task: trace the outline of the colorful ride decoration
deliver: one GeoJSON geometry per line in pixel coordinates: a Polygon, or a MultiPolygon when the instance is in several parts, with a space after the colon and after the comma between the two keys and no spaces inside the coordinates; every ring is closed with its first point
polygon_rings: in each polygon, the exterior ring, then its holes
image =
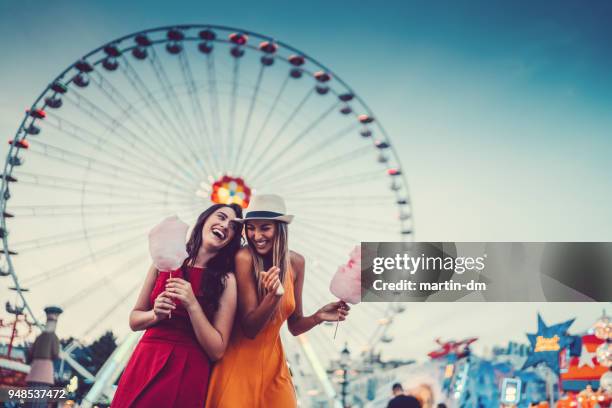
{"type": "Polygon", "coordinates": [[[572,354],[567,372],[562,373],[560,379],[562,388],[568,395],[569,400],[579,407],[608,407],[612,401],[612,373],[609,368],[610,358],[601,352],[610,346],[610,335],[612,331],[612,323],[604,311],[602,315],[595,323],[591,331],[593,333],[577,337],[572,348],[580,351],[572,354]]]}
{"type": "Polygon", "coordinates": [[[568,371],[560,374],[561,385],[563,390],[576,392],[584,390],[589,385],[595,389],[599,388],[599,383],[600,379],[608,370],[608,368],[600,364],[596,357],[596,350],[600,345],[606,342],[591,334],[578,337],[581,351],[579,355],[570,357],[568,371]]]}
{"type": "Polygon", "coordinates": [[[451,355],[458,359],[469,355],[469,346],[479,338],[473,337],[458,341],[451,340],[444,342],[439,339],[439,338],[434,341],[441,347],[437,349],[428,353],[428,356],[432,359],[436,359],[451,356],[451,355]]]}
{"type": "Polygon", "coordinates": [[[13,308],[7,301],[6,310],[15,316],[12,319],[0,318],[0,342],[7,345],[7,352],[0,354],[0,357],[10,359],[14,359],[11,353],[14,345],[22,342],[28,338],[33,332],[34,326],[26,317],[22,312],[23,308],[13,308]]]}
{"type": "Polygon", "coordinates": [[[560,371],[559,359],[564,349],[571,345],[573,337],[568,335],[567,331],[574,321],[574,319],[548,327],[538,313],[538,331],[534,334],[527,334],[531,347],[531,352],[523,365],[523,369],[543,363],[551,369],[554,373],[558,375],[560,371]]]}
{"type": "Polygon", "coordinates": [[[13,314],[15,318],[7,319],[0,318],[0,342],[4,352],[0,353],[0,387],[5,386],[25,386],[25,378],[27,372],[23,370],[26,362],[23,357],[23,353],[15,352],[17,349],[15,345],[23,343],[33,332],[34,326],[26,317],[23,313],[23,308],[18,308],[14,307],[7,302],[6,307],[7,312],[13,314]],[[5,352],[4,347],[7,347],[5,352]]]}
{"type": "Polygon", "coordinates": [[[244,208],[248,207],[251,196],[251,189],[247,186],[242,178],[237,177],[237,178],[225,175],[223,177],[212,184],[211,201],[215,203],[226,204],[237,204],[244,208]]]}

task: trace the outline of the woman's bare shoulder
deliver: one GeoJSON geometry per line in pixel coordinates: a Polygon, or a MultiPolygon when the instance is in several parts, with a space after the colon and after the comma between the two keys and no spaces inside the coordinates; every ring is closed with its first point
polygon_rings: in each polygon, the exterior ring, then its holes
{"type": "Polygon", "coordinates": [[[237,252],[235,256],[235,261],[237,264],[240,263],[242,264],[247,263],[251,263],[252,261],[252,256],[248,247],[241,247],[237,252]]]}
{"type": "Polygon", "coordinates": [[[292,250],[290,250],[290,260],[292,264],[292,266],[296,267],[297,266],[303,266],[305,263],[305,258],[300,254],[292,250]]]}

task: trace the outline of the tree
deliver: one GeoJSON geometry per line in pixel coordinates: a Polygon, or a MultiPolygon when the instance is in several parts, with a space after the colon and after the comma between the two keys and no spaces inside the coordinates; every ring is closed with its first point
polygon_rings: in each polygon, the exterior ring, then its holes
{"type": "Polygon", "coordinates": [[[91,358],[91,372],[96,374],[110,356],[117,346],[116,339],[112,331],[107,331],[99,338],[92,343],[89,347],[91,358]]]}

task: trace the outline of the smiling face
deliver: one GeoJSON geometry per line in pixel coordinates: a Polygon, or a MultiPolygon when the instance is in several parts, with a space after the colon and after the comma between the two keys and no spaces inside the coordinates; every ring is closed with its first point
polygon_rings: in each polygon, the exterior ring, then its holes
{"type": "Polygon", "coordinates": [[[265,220],[250,220],[246,225],[246,232],[247,238],[259,255],[265,255],[271,252],[273,248],[277,227],[275,221],[265,220]]]}
{"type": "Polygon", "coordinates": [[[230,242],[234,236],[240,229],[240,225],[235,223],[236,215],[233,209],[226,207],[221,207],[207,218],[202,229],[202,240],[211,250],[218,250],[222,248],[230,242]]]}

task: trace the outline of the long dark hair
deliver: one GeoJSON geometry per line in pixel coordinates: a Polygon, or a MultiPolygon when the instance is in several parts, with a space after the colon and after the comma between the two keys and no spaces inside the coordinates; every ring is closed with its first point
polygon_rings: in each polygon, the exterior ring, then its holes
{"type": "MultiPolygon", "coordinates": [[[[202,277],[200,289],[204,299],[205,311],[210,316],[216,312],[219,306],[219,300],[225,288],[227,275],[234,267],[234,258],[236,253],[241,246],[241,234],[242,224],[231,222],[229,227],[234,228],[234,237],[212,258],[206,263],[206,270],[202,277]]],[[[186,245],[186,249],[188,256],[183,263],[181,267],[182,273],[186,280],[190,280],[187,267],[191,266],[195,263],[199,250],[203,243],[202,236],[202,230],[207,219],[219,209],[225,207],[231,208],[235,213],[238,218],[242,218],[242,207],[236,204],[214,204],[200,214],[192,231],[189,239],[186,245]]]]}

